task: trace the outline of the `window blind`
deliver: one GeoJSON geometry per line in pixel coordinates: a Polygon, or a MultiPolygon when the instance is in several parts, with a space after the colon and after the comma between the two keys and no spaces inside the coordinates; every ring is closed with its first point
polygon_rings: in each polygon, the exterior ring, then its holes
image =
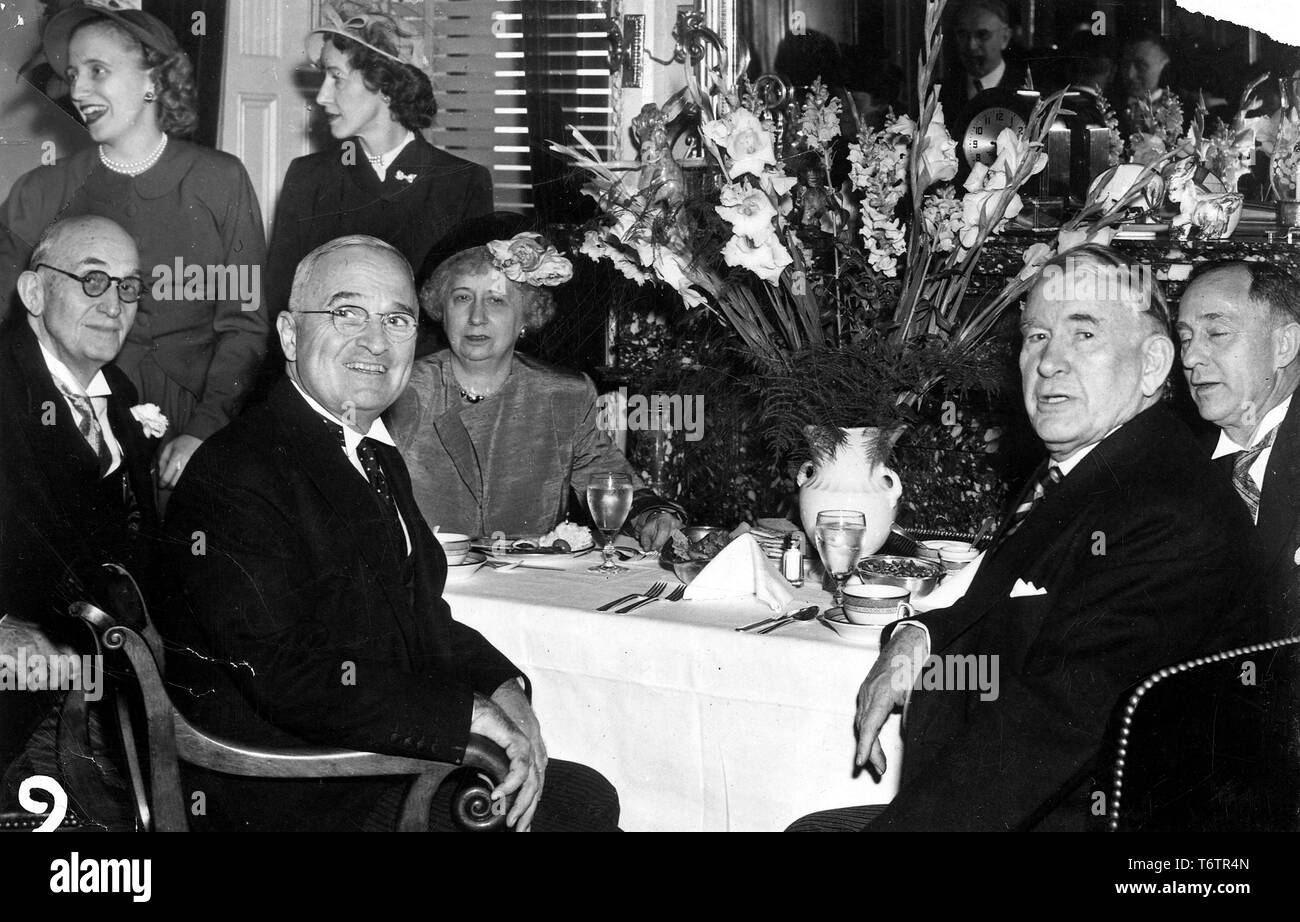
{"type": "Polygon", "coordinates": [[[438,119],[428,134],[431,143],[488,168],[493,176],[496,209],[530,213],[538,203],[535,185],[554,180],[558,168],[550,167],[546,141],[568,137],[566,125],[573,124],[607,153],[611,134],[610,80],[606,34],[606,3],[595,0],[425,0],[418,4],[402,4],[422,13],[435,93],[439,107],[438,119]]]}

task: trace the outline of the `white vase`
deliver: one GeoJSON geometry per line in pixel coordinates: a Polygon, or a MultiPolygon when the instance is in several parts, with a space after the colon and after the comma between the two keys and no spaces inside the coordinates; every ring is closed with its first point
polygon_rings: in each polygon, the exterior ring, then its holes
{"type": "Polygon", "coordinates": [[[805,428],[813,456],[798,472],[801,521],[809,539],[815,542],[815,525],[818,512],[840,509],[863,512],[867,526],[863,547],[863,556],[875,553],[888,539],[902,490],[900,477],[883,463],[902,429],[885,430],[875,427],[843,429],[846,439],[837,449],[814,425],[805,428]]]}

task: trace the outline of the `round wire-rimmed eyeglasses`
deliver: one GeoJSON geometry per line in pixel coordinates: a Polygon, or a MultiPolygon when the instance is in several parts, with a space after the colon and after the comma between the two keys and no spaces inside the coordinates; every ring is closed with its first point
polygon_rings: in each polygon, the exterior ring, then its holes
{"type": "Polygon", "coordinates": [[[97,297],[103,294],[111,284],[117,283],[119,300],[125,303],[134,303],[139,300],[143,289],[143,282],[138,276],[130,276],[123,278],[112,276],[101,270],[92,270],[81,276],[45,263],[39,263],[36,268],[46,268],[80,282],[84,293],[91,297],[97,297]]]}

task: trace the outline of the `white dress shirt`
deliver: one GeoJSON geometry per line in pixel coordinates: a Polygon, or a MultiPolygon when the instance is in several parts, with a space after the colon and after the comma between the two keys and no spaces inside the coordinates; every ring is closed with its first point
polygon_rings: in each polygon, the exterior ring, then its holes
{"type": "MultiPolygon", "coordinates": [[[[1293,394],[1266,414],[1256,428],[1247,446],[1239,446],[1224,430],[1220,430],[1220,436],[1212,457],[1216,459],[1242,451],[1248,450],[1261,442],[1265,436],[1279,426],[1286,416],[1292,399],[1293,394]]],[[[1262,493],[1268,463],[1273,447],[1271,445],[1261,451],[1248,470],[1248,474],[1262,493]]]]}
{"type": "MultiPolygon", "coordinates": [[[[108,414],[108,397],[113,393],[101,370],[97,371],[87,387],[83,388],[63,362],[52,354],[38,339],[44,361],[53,378],[71,393],[84,395],[89,398],[99,424],[104,441],[110,451],[112,461],[105,476],[117,470],[122,465],[123,451],[112,430],[108,414]]],[[[71,411],[74,422],[80,421],[80,412],[64,394],[63,398],[71,411]]]]}
{"type": "Polygon", "coordinates": [[[968,74],[969,79],[967,93],[967,98],[973,98],[976,94],[974,87],[974,82],[978,82],[981,90],[993,88],[999,86],[1005,74],[1007,65],[1004,58],[993,70],[981,77],[977,77],[968,74]]]}
{"type": "MultiPolygon", "coordinates": [[[[300,386],[297,382],[290,379],[294,386],[313,410],[326,419],[342,428],[344,440],[343,452],[351,465],[369,485],[369,479],[357,454],[357,447],[363,438],[370,438],[383,444],[397,448],[382,419],[376,417],[367,432],[363,434],[346,424],[338,417],[328,411],[300,386]]],[[[408,556],[412,550],[408,529],[399,508],[397,512],[402,530],[408,556]]]]}

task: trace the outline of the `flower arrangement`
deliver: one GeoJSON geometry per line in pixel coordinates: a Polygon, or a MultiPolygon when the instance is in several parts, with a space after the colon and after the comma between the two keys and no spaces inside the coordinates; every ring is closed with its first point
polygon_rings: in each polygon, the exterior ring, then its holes
{"type": "MultiPolygon", "coordinates": [[[[594,259],[606,259],[638,285],[654,279],[674,288],[688,310],[711,313],[733,332],[755,371],[750,384],[765,406],[763,424],[778,455],[806,450],[805,426],[818,426],[838,443],[841,429],[866,424],[887,429],[918,421],[921,404],[936,392],[996,391],[1001,373],[993,336],[999,321],[1033,281],[1025,272],[979,303],[968,302],[967,291],[984,242],[1004,230],[1023,208],[1020,189],[1045,166],[1044,139],[1059,114],[1063,93],[1038,103],[1022,136],[1003,130],[993,162],[976,164],[960,188],[954,184],[959,164],[933,79],[942,41],[941,19],[946,0],[929,0],[917,81],[919,117],[891,116],[878,132],[859,125],[858,138],[848,146],[849,179],[836,190],[827,184],[840,136],[840,103],[815,83],[798,109],[797,150],[781,151],[777,126],[761,98],[746,86],[702,85],[687,67],[687,95],[700,112],[701,147],[718,183],[705,197],[672,194],[603,162],[594,147],[575,129],[574,145],[550,144],[586,176],[583,192],[598,203],[599,216],[584,232],[579,250],[594,259]]],[[[1092,239],[1119,220],[1130,197],[1090,203],[1056,243],[1033,251],[1035,266],[1063,245],[1092,239]]]]}
{"type": "Polygon", "coordinates": [[[1129,139],[1131,162],[1143,165],[1151,164],[1176,147],[1183,134],[1184,118],[1182,103],[1173,91],[1166,88],[1159,100],[1153,100],[1149,94],[1144,98],[1135,100],[1128,109],[1130,122],[1136,127],[1129,139]]]}

